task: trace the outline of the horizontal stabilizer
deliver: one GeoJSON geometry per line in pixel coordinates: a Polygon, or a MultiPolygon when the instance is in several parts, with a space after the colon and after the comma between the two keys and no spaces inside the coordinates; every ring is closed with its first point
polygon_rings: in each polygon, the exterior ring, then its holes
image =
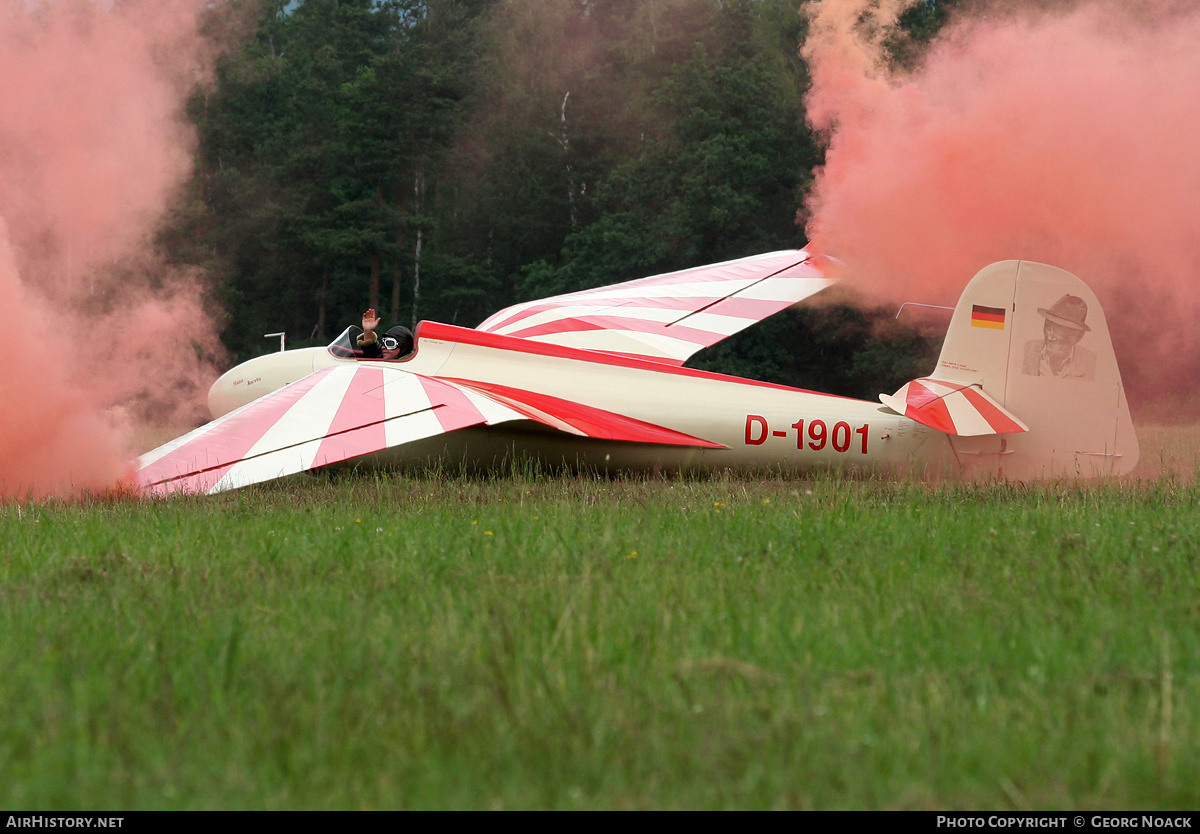
{"type": "Polygon", "coordinates": [[[953,436],[975,436],[1027,432],[1029,427],[976,386],[927,378],[922,378],[906,384],[893,395],[879,395],[880,401],[892,410],[926,426],[953,436]]]}

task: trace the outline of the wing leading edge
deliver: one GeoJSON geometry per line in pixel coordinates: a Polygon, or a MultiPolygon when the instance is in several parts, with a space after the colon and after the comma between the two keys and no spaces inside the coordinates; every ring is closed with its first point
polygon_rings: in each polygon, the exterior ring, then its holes
{"type": "Polygon", "coordinates": [[[488,318],[476,329],[559,345],[638,357],[681,366],[690,356],[836,283],[830,259],[800,250],[785,250],[631,281],[510,306],[488,318]]]}
{"type": "Polygon", "coordinates": [[[336,366],[314,372],[303,379],[252,402],[141,457],[136,479],[145,493],[162,495],[177,492],[213,494],[331,464],[471,426],[528,420],[574,435],[637,442],[723,448],[718,444],[601,410],[521,390],[456,381],[445,381],[379,366],[336,366]]]}

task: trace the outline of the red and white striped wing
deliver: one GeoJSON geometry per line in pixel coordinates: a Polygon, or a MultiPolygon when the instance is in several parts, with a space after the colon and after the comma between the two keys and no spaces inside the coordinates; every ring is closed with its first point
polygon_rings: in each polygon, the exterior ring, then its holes
{"type": "Polygon", "coordinates": [[[836,283],[827,260],[800,250],[787,250],[679,271],[515,305],[493,315],[479,325],[478,330],[576,348],[609,352],[680,365],[698,350],[712,345],[836,283]]]}
{"type": "Polygon", "coordinates": [[[924,425],[955,436],[976,436],[1029,431],[1028,427],[981,390],[979,386],[922,378],[906,384],[893,395],[880,395],[879,400],[891,409],[924,425]]]}
{"type": "Polygon", "coordinates": [[[474,390],[520,412],[530,419],[566,433],[590,438],[652,444],[690,446],[700,448],[729,448],[724,445],[616,413],[551,396],[491,383],[462,380],[454,380],[466,390],[474,390]]]}
{"type": "Polygon", "coordinates": [[[528,419],[522,414],[479,393],[410,373],[371,366],[337,366],[319,371],[259,399],[144,455],[139,461],[138,483],[150,495],[175,492],[214,493],[292,474],[473,425],[528,419]]]}
{"type": "Polygon", "coordinates": [[[724,448],[715,443],[606,411],[527,391],[486,384],[438,380],[384,366],[339,366],[320,370],[292,384],[260,398],[141,457],[137,480],[146,494],[221,492],[335,463],[470,426],[518,420],[533,421],[575,436],[646,443],[724,448]]]}

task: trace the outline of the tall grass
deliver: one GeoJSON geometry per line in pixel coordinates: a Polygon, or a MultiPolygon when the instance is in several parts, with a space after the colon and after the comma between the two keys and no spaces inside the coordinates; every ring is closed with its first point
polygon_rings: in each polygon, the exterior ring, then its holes
{"type": "Polygon", "coordinates": [[[1095,487],[918,484],[867,479],[549,478],[530,470],[489,479],[437,475],[309,478],[208,498],[0,508],[0,806],[16,809],[157,808],[742,808],[1167,808],[1200,806],[1200,577],[1200,486],[1167,482],[1095,487]]]}

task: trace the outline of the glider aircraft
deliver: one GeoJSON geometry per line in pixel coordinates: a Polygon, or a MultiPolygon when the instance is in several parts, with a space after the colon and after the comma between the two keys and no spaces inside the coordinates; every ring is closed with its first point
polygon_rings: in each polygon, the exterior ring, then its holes
{"type": "Polygon", "coordinates": [[[948,471],[969,477],[1020,479],[1088,478],[1126,474],[1137,464],[1138,446],[1103,311],[1087,285],[1071,274],[1049,265],[1013,260],[990,264],[969,281],[953,313],[934,372],[868,402],[683,367],[690,355],[827,288],[837,280],[836,261],[802,250],[789,249],[510,306],[472,329],[426,321],[417,325],[412,353],[397,360],[365,359],[355,346],[359,328],[350,327],[328,346],[285,351],[251,359],[224,373],[209,390],[213,421],[140,457],[136,479],[146,494],[213,493],[336,464],[407,465],[434,461],[484,467],[523,454],[550,464],[606,470],[671,469],[791,469],[824,465],[948,471]]]}

